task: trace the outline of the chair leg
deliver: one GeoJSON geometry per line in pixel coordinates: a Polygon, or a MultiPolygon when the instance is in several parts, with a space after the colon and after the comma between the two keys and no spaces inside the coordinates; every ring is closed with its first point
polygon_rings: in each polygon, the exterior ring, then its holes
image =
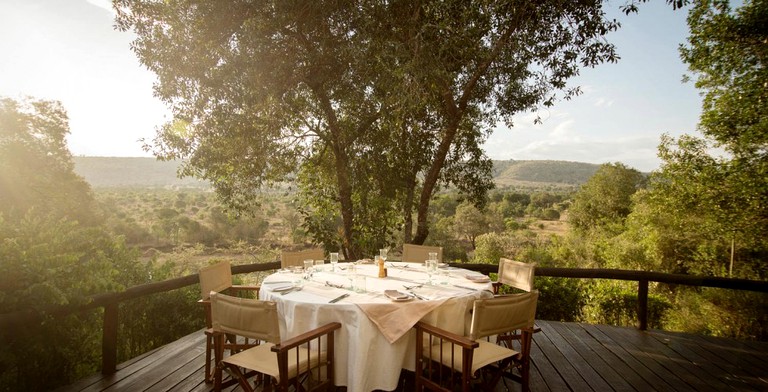
{"type": "Polygon", "coordinates": [[[205,375],[204,377],[205,383],[209,383],[213,382],[214,377],[213,372],[211,368],[211,353],[213,349],[213,336],[206,336],[206,344],[205,367],[205,375]]]}

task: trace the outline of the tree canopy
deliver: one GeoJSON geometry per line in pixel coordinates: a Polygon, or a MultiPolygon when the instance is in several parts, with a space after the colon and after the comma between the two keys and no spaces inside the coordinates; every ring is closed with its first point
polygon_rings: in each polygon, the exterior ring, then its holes
{"type": "Polygon", "coordinates": [[[0,215],[4,215],[6,219],[20,219],[33,207],[38,213],[90,222],[95,218],[92,209],[93,198],[88,184],[73,172],[74,167],[65,139],[69,132],[67,113],[59,102],[28,99],[19,101],[3,97],[0,101],[0,215]]]}
{"type": "Polygon", "coordinates": [[[173,107],[174,121],[164,126],[150,147],[163,159],[181,158],[187,160],[184,173],[209,179],[229,205],[245,209],[261,186],[300,176],[307,217],[314,217],[315,239],[341,234],[339,244],[348,257],[359,257],[363,247],[375,249],[387,240],[386,230],[365,234],[365,226],[403,224],[404,240],[422,244],[429,233],[427,219],[429,202],[441,187],[456,186],[480,206],[490,186],[490,161],[479,147],[499,120],[510,124],[513,114],[554,104],[558,90],[566,97],[579,92],[565,84],[582,67],[617,59],[612,46],[603,37],[619,25],[604,18],[601,1],[421,1],[205,2],[187,1],[167,2],[115,0],[118,27],[138,34],[132,46],[142,63],[158,75],[156,94],[173,107]],[[416,231],[411,239],[413,211],[417,217],[416,231]]]}
{"type": "Polygon", "coordinates": [[[601,165],[597,172],[583,185],[574,197],[573,203],[569,209],[569,222],[577,229],[584,231],[614,226],[623,227],[624,220],[632,210],[632,197],[638,190],[643,188],[646,180],[645,175],[620,163],[601,165]]]}
{"type": "Polygon", "coordinates": [[[739,277],[766,278],[765,256],[768,252],[768,107],[768,98],[766,61],[768,57],[768,1],[745,1],[739,8],[731,9],[728,1],[696,1],[689,14],[690,34],[687,45],[681,46],[681,55],[692,73],[691,77],[704,96],[699,128],[705,137],[701,138],[686,135],[676,139],[664,136],[658,152],[662,160],[662,168],[651,176],[649,190],[638,196],[638,207],[631,218],[631,229],[649,242],[654,265],[668,271],[723,275],[732,274],[739,277]],[[719,147],[723,154],[713,154],[714,147],[719,147]]]}

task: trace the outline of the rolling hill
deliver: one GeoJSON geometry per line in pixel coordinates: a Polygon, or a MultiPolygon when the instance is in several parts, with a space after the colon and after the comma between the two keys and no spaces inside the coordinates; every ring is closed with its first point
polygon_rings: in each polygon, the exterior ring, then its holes
{"type": "MultiPolygon", "coordinates": [[[[180,180],[177,176],[179,162],[165,162],[145,157],[87,157],[82,156],[73,158],[75,165],[75,172],[81,176],[95,188],[116,187],[182,188],[208,189],[209,183],[188,177],[180,180]]],[[[586,182],[598,169],[600,165],[578,162],[543,160],[509,160],[507,161],[494,161],[493,174],[494,180],[498,187],[519,186],[531,187],[576,186],[586,182]]]]}

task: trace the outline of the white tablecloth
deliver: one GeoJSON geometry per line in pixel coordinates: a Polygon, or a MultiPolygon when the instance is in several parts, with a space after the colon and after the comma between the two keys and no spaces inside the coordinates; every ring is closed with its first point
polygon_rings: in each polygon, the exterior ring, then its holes
{"type": "Polygon", "coordinates": [[[433,278],[432,284],[427,284],[428,276],[422,264],[396,263],[388,262],[388,278],[377,278],[378,266],[361,264],[357,266],[357,274],[366,276],[366,293],[351,292],[352,275],[348,263],[339,263],[336,272],[331,272],[329,263],[322,266],[323,271],[314,272],[309,281],[303,280],[302,290],[281,294],[273,290],[301,281],[303,275],[285,272],[272,274],[263,281],[260,293],[261,299],[277,302],[280,319],[280,334],[284,340],[333,321],[341,322],[342,328],[336,333],[335,350],[335,381],[338,386],[346,386],[350,392],[367,392],[375,389],[390,390],[396,389],[401,369],[414,370],[415,334],[410,327],[420,319],[460,335],[465,335],[465,324],[475,299],[492,296],[490,283],[475,283],[466,277],[478,274],[470,271],[452,268],[440,268],[441,274],[433,278]],[[411,291],[421,297],[403,302],[394,302],[383,294],[384,290],[406,291],[404,286],[423,285],[411,291]],[[351,294],[337,303],[328,303],[342,294],[351,294]]]}

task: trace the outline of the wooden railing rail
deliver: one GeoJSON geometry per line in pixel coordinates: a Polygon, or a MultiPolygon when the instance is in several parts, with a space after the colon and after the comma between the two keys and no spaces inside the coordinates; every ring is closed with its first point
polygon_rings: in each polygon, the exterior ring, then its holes
{"type": "MultiPolygon", "coordinates": [[[[197,274],[178,278],[131,287],[122,292],[100,294],[91,297],[91,301],[86,304],[77,306],[50,306],[37,311],[23,311],[0,314],[0,330],[6,331],[24,327],[50,316],[58,317],[102,307],[104,307],[102,349],[102,374],[111,374],[116,371],[117,351],[118,308],[121,302],[146,296],[178,289],[199,283],[199,278],[197,274]]],[[[649,282],[654,282],[761,292],[768,292],[768,281],[696,276],[640,271],[609,269],[588,269],[536,267],[536,276],[588,279],[606,279],[632,281],[638,281],[638,329],[647,330],[647,306],[649,282]]],[[[238,265],[232,267],[233,274],[239,274],[280,269],[280,261],[269,263],[238,265]]],[[[463,264],[450,265],[488,274],[497,272],[498,266],[489,264],[463,264]]]]}
{"type": "MultiPolygon", "coordinates": [[[[10,313],[0,314],[0,330],[10,331],[26,327],[34,323],[39,323],[46,317],[59,317],[103,307],[104,308],[102,346],[102,374],[112,374],[116,371],[117,361],[117,351],[118,309],[121,302],[146,296],[178,289],[199,283],[199,276],[195,274],[178,278],[131,287],[122,292],[93,295],[87,304],[75,306],[50,306],[37,310],[21,311],[10,313]]],[[[280,269],[280,261],[269,263],[238,265],[232,267],[232,274],[238,274],[280,269]]]]}
{"type": "MultiPolygon", "coordinates": [[[[631,281],[638,281],[638,329],[647,331],[648,319],[648,288],[649,282],[716,288],[761,292],[768,293],[768,281],[758,281],[745,279],[699,276],[642,271],[611,269],[591,269],[569,268],[536,267],[535,272],[536,276],[588,279],[605,279],[631,281]]],[[[489,264],[451,264],[456,266],[488,274],[498,272],[498,266],[489,264]]]]}

